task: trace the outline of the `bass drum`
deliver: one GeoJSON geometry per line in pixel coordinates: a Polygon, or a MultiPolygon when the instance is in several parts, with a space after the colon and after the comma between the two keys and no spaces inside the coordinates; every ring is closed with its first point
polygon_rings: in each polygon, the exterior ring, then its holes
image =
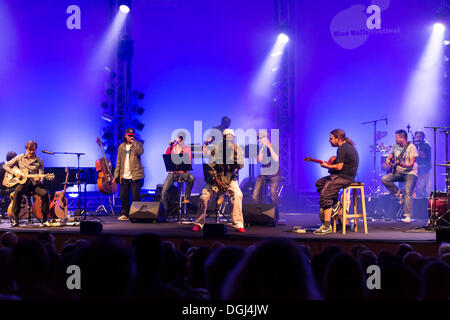
{"type": "Polygon", "coordinates": [[[430,220],[435,221],[440,221],[445,220],[442,222],[450,221],[449,204],[449,193],[441,192],[431,192],[429,199],[428,210],[430,220]]]}

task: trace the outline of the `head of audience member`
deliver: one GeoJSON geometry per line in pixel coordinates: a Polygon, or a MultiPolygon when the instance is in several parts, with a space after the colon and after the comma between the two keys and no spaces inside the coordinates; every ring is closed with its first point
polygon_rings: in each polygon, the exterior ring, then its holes
{"type": "Polygon", "coordinates": [[[310,265],[301,250],[293,243],[287,240],[268,240],[257,245],[231,273],[226,281],[227,285],[224,289],[224,298],[235,300],[278,300],[297,299],[302,300],[319,298],[318,292],[312,275],[312,271],[310,265]]]}
{"type": "Polygon", "coordinates": [[[180,244],[180,249],[183,254],[186,254],[189,248],[193,247],[194,246],[192,240],[188,239],[184,239],[180,244]]]}
{"type": "Polygon", "coordinates": [[[131,287],[134,277],[134,267],[132,257],[129,250],[124,245],[123,241],[113,237],[107,236],[101,236],[96,240],[87,248],[83,252],[80,257],[81,283],[82,290],[80,292],[82,299],[126,299],[130,297],[131,287]]]}
{"type": "Polygon", "coordinates": [[[6,159],[7,162],[11,160],[17,156],[17,153],[13,151],[9,151],[7,154],[6,159]]]}
{"type": "Polygon", "coordinates": [[[353,257],[357,259],[359,258],[359,254],[364,251],[369,250],[365,245],[361,244],[359,244],[352,246],[352,248],[350,249],[350,253],[353,257]]]}
{"type": "Polygon", "coordinates": [[[331,245],[325,248],[322,252],[314,256],[312,260],[312,267],[317,285],[318,285],[321,292],[323,292],[323,288],[325,272],[328,265],[332,258],[336,255],[343,252],[339,246],[331,245]]]}
{"type": "Polygon", "coordinates": [[[392,263],[400,263],[403,261],[398,256],[387,250],[382,250],[378,255],[378,256],[377,260],[380,267],[382,268],[384,265],[392,263]]]}
{"type": "Polygon", "coordinates": [[[397,255],[401,260],[405,255],[405,254],[409,252],[413,252],[414,251],[413,247],[409,244],[405,243],[403,243],[399,245],[397,249],[397,255]]]}
{"type": "Polygon", "coordinates": [[[187,275],[187,279],[190,285],[194,288],[206,288],[205,277],[204,270],[206,261],[211,251],[209,247],[200,247],[188,256],[187,275]]]}
{"type": "Polygon", "coordinates": [[[164,283],[169,284],[175,280],[177,276],[177,266],[178,268],[177,259],[178,259],[176,250],[175,249],[173,243],[166,241],[162,242],[162,246],[163,262],[161,270],[161,278],[164,283]]]}
{"type": "Polygon", "coordinates": [[[441,256],[440,257],[441,261],[445,263],[450,266],[450,253],[446,253],[441,256]]]}
{"type": "Polygon", "coordinates": [[[377,256],[370,250],[365,250],[359,253],[359,261],[361,265],[363,272],[365,272],[369,266],[373,265],[377,265],[377,256]]]}
{"type": "Polygon", "coordinates": [[[367,295],[366,291],[365,276],[358,261],[353,257],[346,253],[341,253],[334,256],[330,262],[325,273],[324,286],[324,295],[327,300],[358,300],[365,299],[367,295]]]}
{"type": "Polygon", "coordinates": [[[450,253],[450,243],[443,243],[439,246],[438,253],[439,257],[440,257],[445,254],[448,253],[450,253]]]}
{"type": "Polygon", "coordinates": [[[2,240],[0,240],[3,247],[6,247],[11,249],[18,243],[18,239],[17,235],[13,232],[9,231],[2,234],[1,239],[2,240]]]}
{"type": "Polygon", "coordinates": [[[388,300],[417,300],[420,295],[420,288],[421,286],[420,279],[414,271],[409,267],[401,263],[385,263],[381,268],[381,289],[376,290],[376,294],[379,299],[388,300]]]}
{"type": "Polygon", "coordinates": [[[19,296],[24,299],[30,299],[43,298],[47,291],[49,271],[49,259],[48,254],[43,245],[39,241],[31,240],[21,240],[15,245],[10,259],[9,270],[16,284],[19,296]]]}
{"type": "Polygon", "coordinates": [[[12,276],[8,267],[10,262],[10,260],[12,253],[12,249],[4,246],[5,247],[0,248],[0,294],[5,294],[12,293],[14,288],[12,276]]]}
{"type": "Polygon", "coordinates": [[[244,248],[236,246],[223,246],[213,251],[205,263],[205,269],[206,287],[209,291],[211,300],[217,300],[221,299],[221,294],[225,280],[231,271],[243,258],[246,252],[244,248]]]}
{"type": "Polygon", "coordinates": [[[450,266],[440,261],[432,261],[426,265],[423,269],[422,276],[422,299],[427,300],[450,300],[450,266]]]}
{"type": "Polygon", "coordinates": [[[136,236],[132,242],[132,246],[136,262],[137,274],[137,281],[154,283],[160,281],[160,274],[163,261],[163,252],[160,238],[156,234],[144,233],[136,236]]]}

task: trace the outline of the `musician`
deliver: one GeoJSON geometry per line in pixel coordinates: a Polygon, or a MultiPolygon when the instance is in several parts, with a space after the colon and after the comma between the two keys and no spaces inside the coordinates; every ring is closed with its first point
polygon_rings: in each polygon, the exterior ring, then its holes
{"type": "Polygon", "coordinates": [[[14,152],[10,150],[7,154],[6,158],[6,162],[4,162],[0,163],[0,193],[1,197],[0,206],[0,212],[5,213],[7,212],[7,208],[8,208],[10,199],[8,195],[13,191],[8,188],[4,187],[2,183],[6,172],[3,168],[4,164],[12,159],[18,155],[14,152]]]}
{"type": "Polygon", "coordinates": [[[425,134],[422,130],[415,131],[415,138],[414,143],[417,149],[418,155],[417,161],[418,169],[418,182],[416,186],[416,194],[421,197],[427,197],[430,193],[430,181],[431,159],[431,146],[427,140],[425,140],[425,134]]]}
{"type": "MultiPolygon", "coordinates": [[[[186,190],[184,199],[182,203],[189,203],[190,194],[193,187],[194,182],[194,178],[193,174],[187,171],[177,171],[175,172],[169,172],[169,173],[164,183],[161,194],[161,201],[165,210],[167,215],[168,205],[168,198],[167,194],[169,187],[173,185],[174,181],[186,181],[186,190]]],[[[180,154],[187,155],[191,164],[192,164],[192,155],[191,148],[185,144],[186,132],[180,131],[177,135],[177,140],[169,141],[169,146],[166,151],[166,154],[180,154]]]]}
{"type": "MultiPolygon", "coordinates": [[[[21,207],[22,196],[33,192],[40,197],[42,205],[43,224],[42,226],[47,224],[47,217],[49,213],[49,196],[47,191],[42,186],[43,178],[36,177],[33,179],[28,179],[25,184],[18,184],[15,189],[15,193],[12,205],[12,209],[14,216],[14,221],[11,227],[15,227],[19,226],[19,214],[21,207]]],[[[18,177],[21,177],[20,173],[11,170],[15,165],[22,171],[26,169],[28,170],[28,174],[44,174],[44,161],[36,155],[37,143],[31,139],[25,145],[26,153],[18,155],[6,163],[3,167],[8,173],[11,173],[18,177]]]]}
{"type": "Polygon", "coordinates": [[[118,150],[116,166],[114,174],[114,180],[120,184],[121,216],[117,219],[125,221],[128,220],[130,207],[130,190],[132,197],[132,201],[140,201],[140,194],[144,176],[144,170],[141,161],[141,156],[144,152],[142,141],[137,141],[136,138],[135,129],[129,128],[125,130],[124,141],[119,147],[118,150]]]}
{"type": "Polygon", "coordinates": [[[208,201],[220,191],[226,191],[230,197],[233,206],[232,213],[232,223],[238,232],[245,232],[242,210],[242,198],[243,196],[238,183],[238,171],[243,168],[244,162],[244,157],[242,149],[237,146],[234,142],[234,131],[231,129],[225,129],[223,132],[223,141],[215,144],[209,161],[208,182],[202,192],[195,222],[195,226],[191,229],[196,232],[200,231],[203,227],[206,219],[206,213],[208,201]]]}
{"type": "Polygon", "coordinates": [[[394,147],[393,151],[386,159],[386,164],[389,168],[391,160],[396,160],[398,164],[396,165],[393,173],[389,173],[383,176],[381,181],[387,188],[392,195],[398,199],[400,204],[404,204],[404,213],[405,217],[402,221],[407,223],[411,223],[412,211],[412,196],[417,181],[418,171],[418,164],[416,160],[418,153],[414,144],[407,141],[407,132],[404,130],[396,130],[396,144],[394,147]],[[405,182],[404,193],[393,183],[395,182],[405,182]]]}
{"type": "Polygon", "coordinates": [[[0,163],[0,182],[2,182],[4,178],[6,170],[2,168],[4,167],[5,163],[11,160],[18,155],[13,151],[9,151],[7,154],[6,158],[6,162],[4,162],[0,163]]]}
{"type": "Polygon", "coordinates": [[[268,182],[270,186],[270,192],[271,202],[276,205],[278,204],[278,189],[280,182],[281,178],[279,162],[279,154],[274,148],[269,140],[267,132],[260,131],[258,135],[258,139],[260,144],[260,150],[257,157],[257,161],[262,164],[261,173],[257,178],[255,184],[253,195],[252,197],[254,201],[259,203],[261,199],[261,195],[264,187],[268,182]]]}
{"type": "Polygon", "coordinates": [[[330,175],[324,177],[316,181],[316,186],[317,190],[320,194],[319,200],[322,216],[321,215],[322,224],[319,229],[315,230],[313,234],[327,234],[332,232],[331,222],[331,218],[335,216],[343,206],[338,199],[339,190],[348,186],[353,182],[357,173],[359,162],[359,156],[352,140],[348,138],[343,130],[339,129],[331,130],[329,141],[332,147],[337,147],[337,155],[334,164],[329,164],[325,161],[321,163],[321,166],[329,169],[330,175]]]}

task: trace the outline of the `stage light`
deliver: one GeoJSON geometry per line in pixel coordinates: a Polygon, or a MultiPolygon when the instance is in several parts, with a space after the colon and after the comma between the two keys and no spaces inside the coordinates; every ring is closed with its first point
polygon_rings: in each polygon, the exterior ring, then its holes
{"type": "Polygon", "coordinates": [[[101,118],[107,122],[111,122],[110,123],[114,121],[112,120],[114,120],[112,115],[105,113],[103,113],[101,118]]]}
{"type": "Polygon", "coordinates": [[[130,9],[127,5],[120,5],[120,10],[121,12],[126,14],[129,13],[130,9]]]}
{"type": "Polygon", "coordinates": [[[449,45],[450,43],[450,41],[449,40],[445,40],[444,43],[444,45],[449,45]]]}
{"type": "Polygon", "coordinates": [[[277,72],[275,71],[279,70],[279,67],[276,67],[272,69],[272,72],[277,72]]]}
{"type": "Polygon", "coordinates": [[[107,102],[102,102],[101,106],[102,106],[103,109],[108,109],[109,105],[107,102]]]}
{"type": "Polygon", "coordinates": [[[137,130],[142,131],[145,125],[138,120],[136,119],[135,118],[132,122],[133,128],[134,126],[137,130]]]}
{"type": "Polygon", "coordinates": [[[434,30],[437,32],[444,32],[445,30],[445,25],[439,22],[437,23],[435,23],[434,26],[434,30]]]}
{"type": "Polygon", "coordinates": [[[282,55],[282,51],[278,51],[273,53],[272,52],[271,57],[274,57],[282,55]]]}
{"type": "Polygon", "coordinates": [[[144,113],[145,109],[142,107],[136,107],[136,114],[141,115],[144,113]]]}
{"type": "Polygon", "coordinates": [[[285,44],[289,42],[289,38],[286,34],[282,33],[278,36],[278,41],[279,41],[285,44]]]}

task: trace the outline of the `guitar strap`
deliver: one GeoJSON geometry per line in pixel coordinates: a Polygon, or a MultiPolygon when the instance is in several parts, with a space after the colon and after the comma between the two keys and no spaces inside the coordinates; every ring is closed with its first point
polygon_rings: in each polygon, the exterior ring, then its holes
{"type": "MultiPolygon", "coordinates": [[[[410,143],[409,141],[405,147],[404,146],[401,152],[397,158],[396,156],[396,160],[401,160],[404,156],[408,147],[409,147],[410,143]]],[[[395,169],[393,173],[396,171],[396,167],[395,165],[395,169]]]]}

